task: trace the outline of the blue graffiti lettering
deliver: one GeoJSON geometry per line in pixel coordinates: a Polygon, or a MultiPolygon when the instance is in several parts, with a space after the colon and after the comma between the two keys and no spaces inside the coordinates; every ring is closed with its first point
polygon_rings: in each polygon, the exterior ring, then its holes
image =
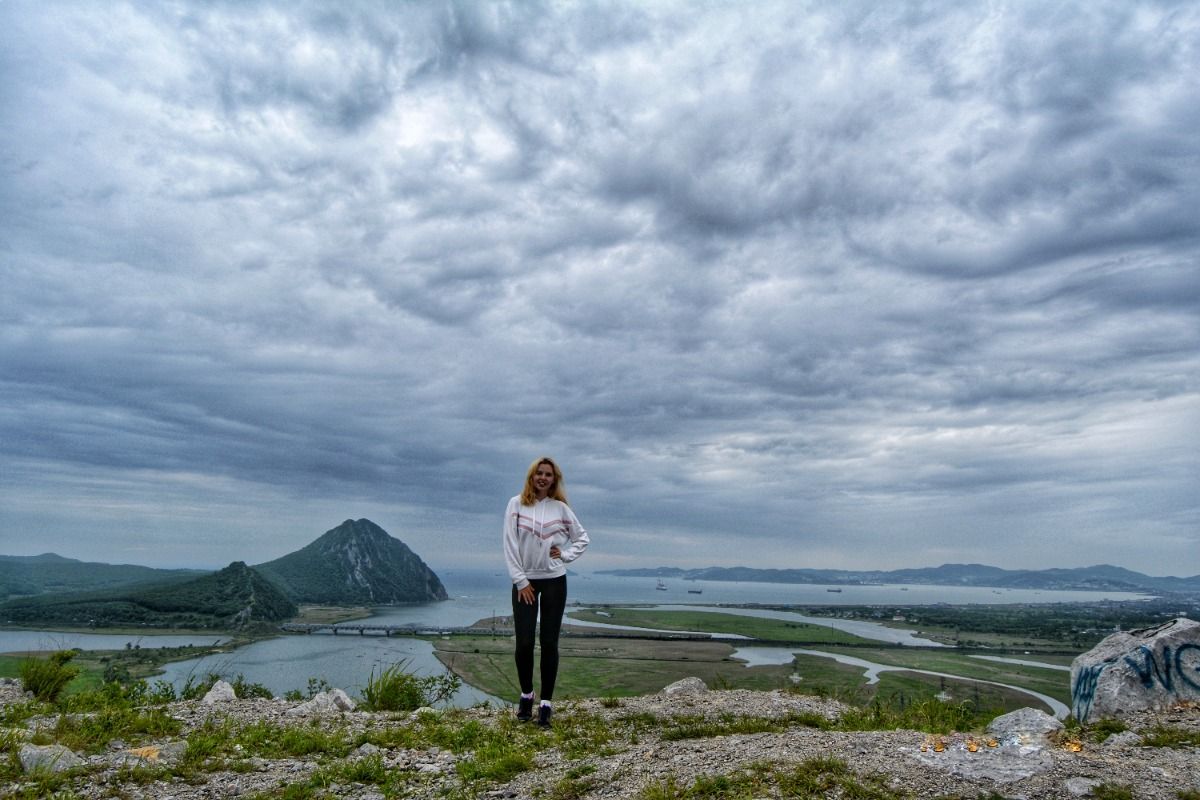
{"type": "Polygon", "coordinates": [[[1179,646],[1175,653],[1175,657],[1174,662],[1176,671],[1183,682],[1196,691],[1200,691],[1200,682],[1189,675],[1188,671],[1183,662],[1183,656],[1186,651],[1194,651],[1198,654],[1196,661],[1191,667],[1191,671],[1200,676],[1200,645],[1193,643],[1186,643],[1179,646]]]}
{"type": "Polygon", "coordinates": [[[1078,721],[1085,721],[1089,715],[1094,698],[1100,675],[1113,662],[1106,662],[1081,668],[1076,677],[1072,689],[1072,696],[1073,714],[1078,721]]]}
{"type": "Polygon", "coordinates": [[[1148,689],[1154,687],[1156,681],[1160,684],[1169,692],[1174,692],[1170,647],[1164,648],[1164,657],[1162,667],[1151,650],[1147,646],[1143,645],[1138,647],[1137,653],[1141,655],[1143,662],[1139,665],[1132,656],[1125,656],[1124,660],[1136,673],[1143,686],[1148,689]]]}

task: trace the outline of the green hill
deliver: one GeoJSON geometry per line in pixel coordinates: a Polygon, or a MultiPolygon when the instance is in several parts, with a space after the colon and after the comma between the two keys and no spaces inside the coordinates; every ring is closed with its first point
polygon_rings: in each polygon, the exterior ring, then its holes
{"type": "Polygon", "coordinates": [[[200,570],[167,570],[135,565],[116,565],[75,560],[50,553],[35,556],[0,556],[0,600],[24,596],[85,591],[160,582],[177,579],[193,578],[205,574],[200,570]]]}
{"type": "Polygon", "coordinates": [[[380,605],[449,599],[444,587],[436,574],[406,545],[369,520],[361,519],[356,521],[348,520],[303,548],[273,561],[254,566],[257,570],[277,584],[296,603],[344,605],[380,605]]]}
{"type": "Polygon", "coordinates": [[[294,615],[297,610],[294,604],[266,579],[242,562],[234,562],[222,570],[188,580],[61,595],[44,595],[0,604],[0,623],[14,625],[40,625],[70,627],[126,627],[243,629],[258,623],[274,623],[294,615]]]}

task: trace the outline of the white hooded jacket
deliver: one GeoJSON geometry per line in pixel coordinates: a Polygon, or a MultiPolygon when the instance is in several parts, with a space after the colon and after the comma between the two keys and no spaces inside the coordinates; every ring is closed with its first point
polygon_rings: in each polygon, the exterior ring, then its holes
{"type": "Polygon", "coordinates": [[[582,554],[589,544],[588,534],[567,504],[551,498],[542,499],[531,506],[522,505],[519,494],[510,500],[506,511],[503,534],[505,558],[513,585],[519,590],[528,585],[530,579],[558,578],[566,573],[565,564],[572,562],[582,554]],[[561,558],[550,558],[549,550],[556,544],[561,552],[561,558]]]}

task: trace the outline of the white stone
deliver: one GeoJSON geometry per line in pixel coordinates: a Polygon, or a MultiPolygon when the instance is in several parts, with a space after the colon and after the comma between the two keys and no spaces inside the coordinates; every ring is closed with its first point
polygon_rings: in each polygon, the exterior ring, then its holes
{"type": "Polygon", "coordinates": [[[661,690],[661,694],[668,696],[683,694],[694,694],[703,693],[709,691],[707,686],[702,679],[693,676],[682,679],[667,686],[661,690]]]}
{"type": "Polygon", "coordinates": [[[42,770],[53,772],[59,772],[83,765],[84,761],[72,751],[64,746],[55,744],[43,746],[23,744],[19,752],[19,759],[23,769],[26,773],[42,770]]]}
{"type": "Polygon", "coordinates": [[[1114,633],[1074,660],[1071,670],[1072,712],[1080,722],[1139,711],[1164,709],[1185,701],[1200,702],[1200,622],[1181,617],[1153,628],[1114,633]]]}
{"type": "Polygon", "coordinates": [[[1024,745],[1041,745],[1045,743],[1048,735],[1063,730],[1064,726],[1062,722],[1051,715],[1037,709],[1023,708],[994,718],[987,727],[987,732],[1006,743],[1024,745]]]}
{"type": "Polygon", "coordinates": [[[291,716],[322,715],[328,715],[356,709],[356,703],[341,689],[333,689],[316,695],[311,699],[286,711],[285,714],[291,716]]]}
{"type": "Polygon", "coordinates": [[[213,704],[221,702],[228,702],[237,700],[236,693],[231,684],[222,680],[218,680],[210,689],[202,699],[202,703],[207,704],[213,704]]]}

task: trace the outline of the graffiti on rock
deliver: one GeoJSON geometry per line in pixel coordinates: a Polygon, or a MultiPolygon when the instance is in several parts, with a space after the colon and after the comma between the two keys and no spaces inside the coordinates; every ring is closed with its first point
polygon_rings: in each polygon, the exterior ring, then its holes
{"type": "Polygon", "coordinates": [[[1072,689],[1072,709],[1076,720],[1087,720],[1101,673],[1115,662],[1107,661],[1102,663],[1090,665],[1080,669],[1075,679],[1072,689]]]}
{"type": "MultiPolygon", "coordinates": [[[[1166,645],[1156,654],[1150,647],[1142,645],[1122,659],[1146,690],[1162,690],[1170,695],[1193,697],[1200,692],[1200,644],[1185,643],[1177,646],[1166,645]]],[[[1115,659],[1081,668],[1076,675],[1072,687],[1072,710],[1075,718],[1082,721],[1087,719],[1091,711],[1101,674],[1118,661],[1115,659]]]]}
{"type": "Polygon", "coordinates": [[[1181,684],[1180,690],[1187,692],[1185,687],[1200,693],[1200,645],[1193,643],[1185,643],[1173,648],[1169,645],[1164,647],[1158,658],[1148,646],[1141,645],[1134,654],[1125,656],[1124,660],[1134,671],[1145,688],[1151,689],[1160,686],[1170,693],[1176,693],[1175,682],[1177,677],[1181,684]],[[1140,661],[1135,656],[1140,656],[1140,661]]]}

